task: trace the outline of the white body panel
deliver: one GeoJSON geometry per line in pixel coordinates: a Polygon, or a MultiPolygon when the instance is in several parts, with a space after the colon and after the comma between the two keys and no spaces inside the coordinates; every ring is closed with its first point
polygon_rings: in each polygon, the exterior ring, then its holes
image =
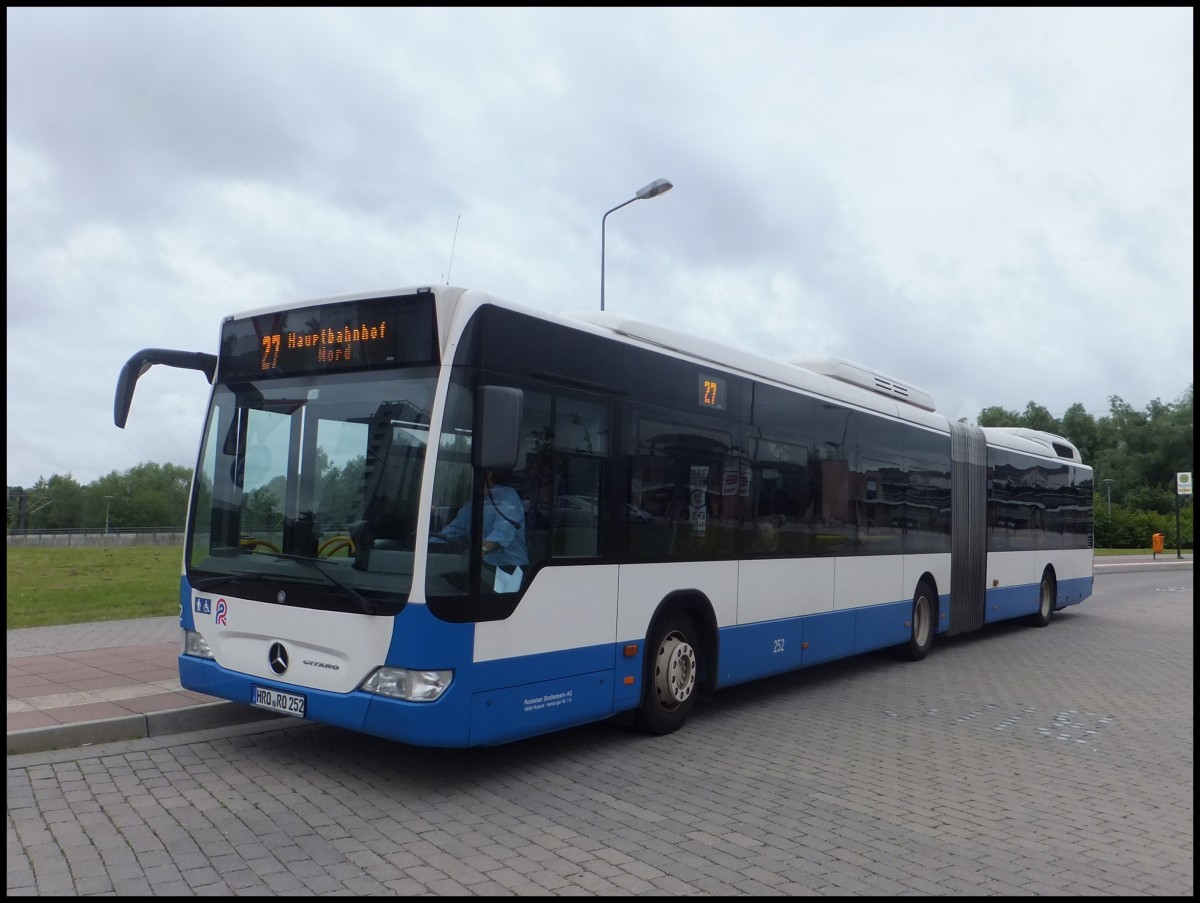
{"type": "Polygon", "coordinates": [[[623,565],[620,569],[617,634],[619,641],[635,641],[645,638],[650,620],[661,601],[670,594],[679,590],[695,589],[705,594],[712,605],[718,629],[737,624],[738,561],[692,562],[623,565]]]}
{"type": "Polygon", "coordinates": [[[515,612],[506,620],[481,622],[475,627],[474,661],[479,662],[616,642],[616,624],[612,601],[617,597],[618,569],[616,565],[548,568],[539,572],[527,590],[515,612]]]}
{"type": "Polygon", "coordinates": [[[864,556],[836,559],[834,610],[843,610],[899,600],[911,595],[911,590],[903,587],[903,560],[901,556],[864,556]]]}
{"type": "Polygon", "coordinates": [[[1092,549],[1076,549],[1059,551],[1054,553],[1043,553],[1055,560],[1056,573],[1059,582],[1067,579],[1090,578],[1094,573],[1094,553],[1092,549]]]}
{"type": "Polygon", "coordinates": [[[1053,550],[998,552],[989,553],[987,563],[987,588],[1000,588],[1021,585],[1038,584],[1047,565],[1053,564],[1056,578],[1060,582],[1070,579],[1091,577],[1093,573],[1093,551],[1089,549],[1053,550]]]}
{"type": "Polygon", "coordinates": [[[1029,584],[1037,581],[1039,574],[1036,558],[1039,554],[1031,551],[1018,551],[1016,552],[992,552],[987,555],[987,574],[986,585],[989,590],[1029,584]]]}
{"type": "Polygon", "coordinates": [[[900,598],[909,599],[914,593],[918,582],[925,573],[929,573],[935,581],[938,593],[944,595],[951,592],[951,557],[949,553],[936,554],[906,555],[903,561],[903,592],[900,598]]]}
{"type": "MultiPolygon", "coordinates": [[[[202,626],[203,634],[223,668],[270,680],[281,679],[310,688],[342,693],[354,690],[373,668],[384,660],[391,640],[392,618],[282,606],[233,598],[221,598],[228,605],[224,625],[212,622],[202,626]],[[270,645],[277,641],[287,645],[290,658],[288,672],[281,678],[271,670],[268,655],[270,645]],[[327,642],[317,643],[314,638],[325,638],[327,642]]],[[[193,591],[193,597],[209,597],[204,593],[193,591]]],[[[201,627],[201,615],[197,615],[197,628],[201,627]]]]}
{"type": "Polygon", "coordinates": [[[644,638],[651,617],[660,600],[680,589],[696,589],[713,602],[719,628],[875,605],[910,598],[921,575],[928,571],[934,576],[942,593],[949,590],[949,554],[886,558],[778,559],[667,564],[552,568],[540,571],[511,618],[477,624],[474,660],[480,662],[644,638]],[[619,611],[611,609],[619,590],[619,611]]]}
{"type": "Polygon", "coordinates": [[[745,624],[831,611],[836,565],[835,559],[767,559],[741,561],[739,571],[737,624],[745,624]]]}

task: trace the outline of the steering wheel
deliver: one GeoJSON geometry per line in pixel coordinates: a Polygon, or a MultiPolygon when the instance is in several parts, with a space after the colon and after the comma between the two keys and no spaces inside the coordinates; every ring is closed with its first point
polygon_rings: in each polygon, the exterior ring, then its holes
{"type": "Polygon", "coordinates": [[[344,549],[348,551],[348,555],[354,555],[356,547],[353,539],[347,535],[339,535],[330,538],[320,545],[317,553],[318,557],[331,557],[336,553],[344,549]]]}
{"type": "Polygon", "coordinates": [[[255,537],[242,537],[239,541],[240,548],[244,551],[253,553],[257,548],[262,547],[271,552],[280,553],[281,550],[272,543],[266,540],[255,537]]]}

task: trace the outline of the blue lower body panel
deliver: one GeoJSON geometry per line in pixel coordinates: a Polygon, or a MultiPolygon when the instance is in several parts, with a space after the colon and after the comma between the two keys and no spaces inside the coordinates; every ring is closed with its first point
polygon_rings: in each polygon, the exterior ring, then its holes
{"type": "Polygon", "coordinates": [[[911,601],[902,601],[856,609],[774,620],[750,625],[725,628],[720,631],[720,672],[718,686],[727,686],[905,643],[910,637],[911,601]]]}

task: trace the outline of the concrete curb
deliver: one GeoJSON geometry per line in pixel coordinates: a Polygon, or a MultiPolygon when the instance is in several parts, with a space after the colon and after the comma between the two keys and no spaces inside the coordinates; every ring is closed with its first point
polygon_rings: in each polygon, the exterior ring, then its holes
{"type": "Polygon", "coordinates": [[[95,744],[148,738],[285,717],[238,703],[223,701],[164,711],[9,732],[7,736],[7,756],[79,747],[95,744]]]}
{"type": "Polygon", "coordinates": [[[1093,564],[1093,575],[1098,576],[1106,573],[1123,572],[1134,572],[1158,570],[1177,570],[1184,569],[1191,570],[1193,566],[1193,560],[1190,556],[1182,559],[1174,558],[1167,559],[1125,560],[1105,561],[1101,559],[1096,559],[1093,564]]]}

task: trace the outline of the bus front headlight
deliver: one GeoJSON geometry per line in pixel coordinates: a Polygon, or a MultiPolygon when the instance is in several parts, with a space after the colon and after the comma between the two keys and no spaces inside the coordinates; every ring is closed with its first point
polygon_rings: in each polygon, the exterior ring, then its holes
{"type": "Polygon", "coordinates": [[[362,690],[383,696],[416,702],[436,701],[451,684],[453,677],[453,670],[417,670],[384,666],[377,669],[361,685],[362,690]]]}

